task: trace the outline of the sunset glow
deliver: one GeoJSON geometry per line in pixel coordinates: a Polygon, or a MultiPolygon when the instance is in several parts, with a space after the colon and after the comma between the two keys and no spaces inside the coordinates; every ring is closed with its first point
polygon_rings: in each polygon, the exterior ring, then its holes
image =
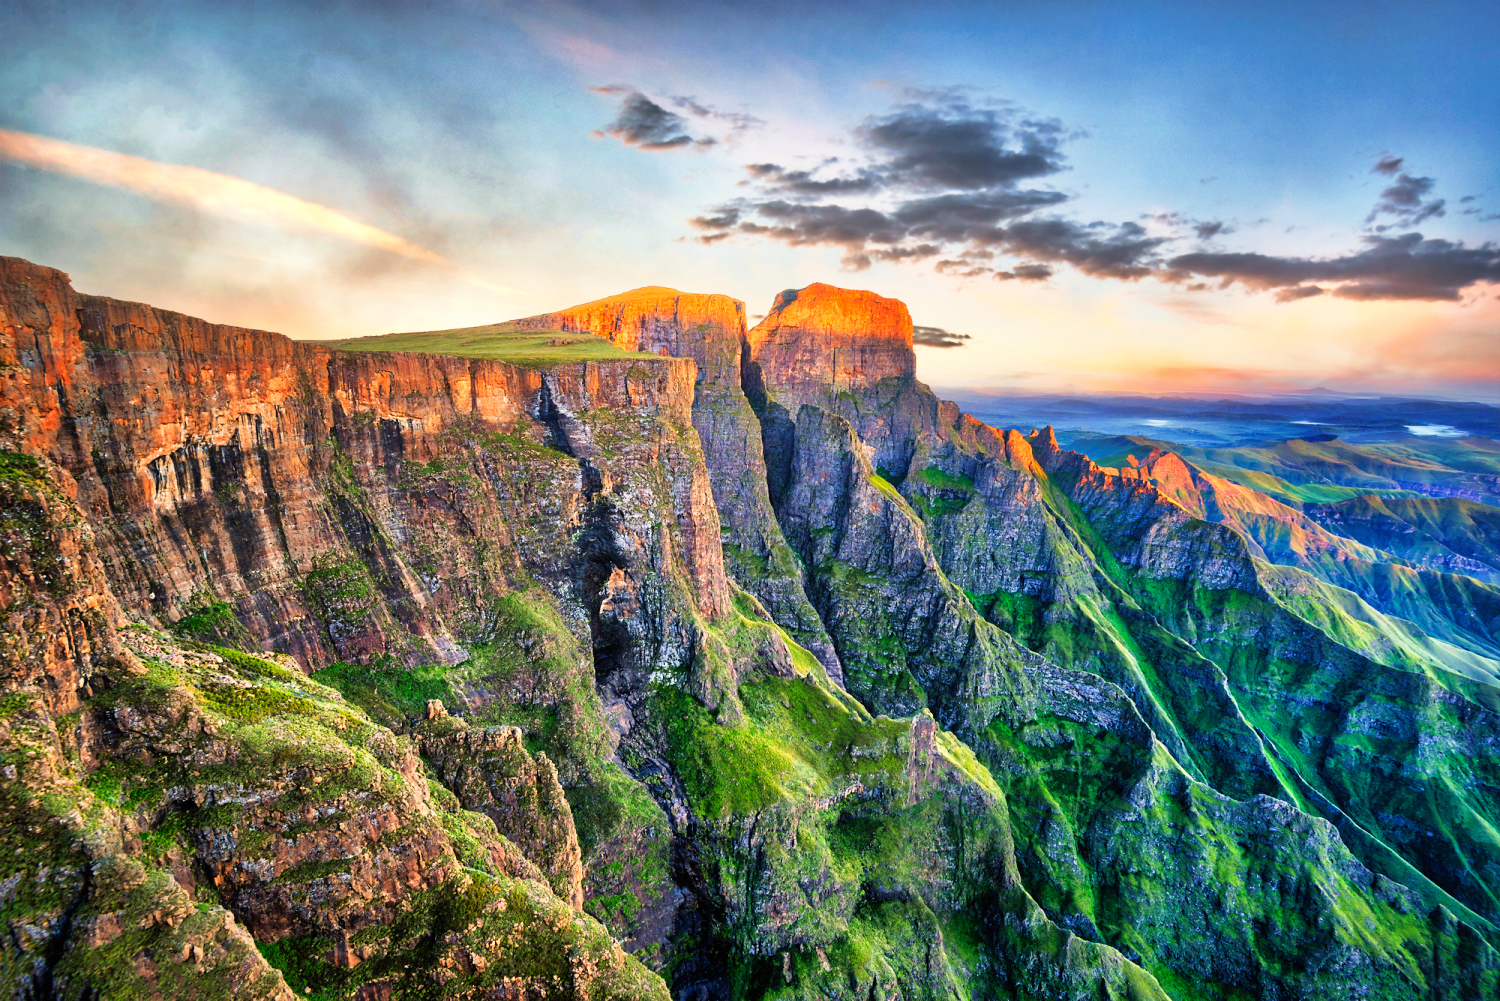
{"type": "Polygon", "coordinates": [[[17,102],[0,119],[3,251],[65,267],[82,287],[314,339],[481,324],[655,284],[731,295],[762,315],[780,289],[821,281],[902,298],[919,324],[952,333],[948,347],[920,347],[919,377],[941,388],[1018,391],[1265,393],[1314,388],[1500,399],[1494,131],[1470,126],[1493,111],[1493,58],[1436,26],[1442,18],[1388,15],[1374,35],[1354,35],[1346,19],[1299,8],[1300,37],[1328,40],[1318,75],[1296,41],[1235,18],[1097,11],[1091,59],[1070,68],[1077,20],[1047,14],[927,21],[896,8],[858,19],[831,8],[804,13],[804,33],[779,32],[774,9],[702,8],[670,20],[569,4],[521,5],[500,12],[455,14],[447,25],[391,12],[371,16],[362,35],[402,55],[368,58],[334,21],[289,5],[248,12],[200,4],[144,42],[123,43],[108,8],[9,35],[26,47],[0,73],[17,102]],[[238,55],[211,42],[227,34],[246,40],[238,55]],[[82,63],[45,56],[64,49],[88,53],[82,63]],[[836,52],[814,39],[843,38],[836,52]]]}

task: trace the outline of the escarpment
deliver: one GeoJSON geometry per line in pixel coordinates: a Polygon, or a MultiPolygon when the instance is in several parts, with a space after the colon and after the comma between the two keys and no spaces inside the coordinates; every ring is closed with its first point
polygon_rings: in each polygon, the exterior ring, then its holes
{"type": "Polygon", "coordinates": [[[418,355],[349,354],[263,332],[223,327],[145,307],[72,294],[55,271],[31,276],[13,275],[7,290],[48,287],[48,302],[17,293],[7,313],[11,357],[33,338],[56,346],[42,359],[37,389],[9,381],[10,436],[61,468],[64,488],[87,514],[109,589],[122,601],[167,623],[233,595],[233,615],[256,640],[308,667],[389,655],[409,664],[462,660],[455,640],[482,638],[486,602],[517,587],[522,573],[516,539],[508,523],[452,516],[473,493],[482,504],[530,508],[539,503],[575,526],[604,506],[625,479],[594,460],[599,439],[629,431],[625,426],[594,429],[578,420],[644,414],[657,423],[622,465],[668,469],[674,543],[661,550],[661,569],[684,573],[704,616],[723,616],[729,601],[706,474],[677,438],[690,419],[693,364],[679,359],[645,359],[629,365],[575,364],[544,373],[495,362],[418,355]],[[448,454],[479,442],[476,433],[560,453],[562,482],[550,497],[514,496],[507,484],[440,476],[448,454]]]}
{"type": "Polygon", "coordinates": [[[1167,452],[1106,468],[1040,434],[989,428],[917,382],[909,314],[898,300],[820,285],[783,293],[753,331],[738,300],[652,287],[487,329],[489,358],[453,356],[467,338],[402,334],[407,353],[291,340],[74,292],[59,272],[0,258],[0,537],[0,921],[0,986],[33,997],[618,998],[1486,998],[1500,993],[1495,717],[1482,622],[1486,592],[1435,578],[1167,452]],[[506,352],[514,335],[551,353],[506,352]]]}

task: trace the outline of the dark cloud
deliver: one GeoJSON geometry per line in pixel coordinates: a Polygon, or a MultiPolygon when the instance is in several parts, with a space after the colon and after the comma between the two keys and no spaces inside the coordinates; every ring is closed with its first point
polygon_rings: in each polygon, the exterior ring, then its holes
{"type": "Polygon", "coordinates": [[[713,231],[722,230],[727,230],[735,226],[741,220],[741,212],[739,208],[733,205],[729,205],[710,210],[716,214],[694,217],[688,221],[696,228],[713,231]]]}
{"type": "Polygon", "coordinates": [[[595,135],[609,134],[625,144],[649,151],[658,151],[690,147],[704,148],[713,145],[718,141],[710,137],[694,138],[686,133],[687,122],[683,117],[662,107],[638,91],[622,86],[614,86],[591,88],[592,92],[609,95],[624,95],[619,106],[616,119],[595,135]]]}
{"type": "Polygon", "coordinates": [[[1275,301],[1279,303],[1287,303],[1307,298],[1326,294],[1326,290],[1319,286],[1313,285],[1305,285],[1281,289],[1275,296],[1275,301]]]}
{"type": "Polygon", "coordinates": [[[722,207],[690,221],[697,228],[707,231],[699,240],[709,244],[734,233],[764,236],[795,246],[830,245],[845,249],[844,266],[860,271],[876,260],[897,261],[935,257],[947,247],[966,243],[973,251],[1004,253],[1033,261],[1067,263],[1087,274],[1132,280],[1149,275],[1156,250],[1171,238],[1150,236],[1139,224],[1078,223],[1058,218],[1012,219],[1030,212],[1030,205],[1055,204],[1061,197],[1026,198],[1027,192],[1001,193],[981,198],[950,196],[907,202],[891,212],[826,203],[811,204],[779,200],[722,207]]]}
{"type": "Polygon", "coordinates": [[[1477,196],[1471,195],[1466,195],[1459,199],[1460,203],[1469,203],[1475,201],[1477,196]]]}
{"type": "Polygon", "coordinates": [[[933,261],[934,271],[963,280],[992,275],[998,281],[1044,282],[1063,264],[1091,277],[1130,281],[1154,277],[1193,292],[1238,285],[1254,291],[1272,291],[1283,304],[1322,295],[1352,300],[1401,299],[1455,301],[1474,284],[1500,282],[1500,247],[1488,243],[1475,247],[1413,233],[1381,235],[1444,215],[1444,200],[1429,197],[1437,182],[1403,171],[1404,159],[1384,154],[1373,172],[1393,179],[1380,195],[1367,223],[1383,217],[1392,223],[1372,226],[1359,250],[1329,259],[1205,251],[1169,256],[1167,246],[1184,238],[1211,241],[1236,231],[1224,220],[1195,220],[1179,212],[1159,211],[1137,221],[1080,223],[1048,212],[1071,200],[1064,192],[1021,186],[1023,182],[1062,171],[1064,130],[1059,123],[1022,118],[1006,108],[977,107],[945,92],[867,120],[851,132],[867,157],[851,162],[830,158],[810,169],[792,169],[775,162],[746,165],[750,195],[690,220],[704,244],[739,235],[765,237],[793,246],[830,246],[842,249],[844,267],[861,271],[876,262],[933,261]],[[997,255],[1015,261],[1010,265],[991,263],[997,255]]]}
{"type": "Polygon", "coordinates": [[[938,327],[913,325],[913,341],[914,345],[942,348],[949,348],[962,347],[968,341],[972,339],[970,335],[952,332],[938,327]]]}
{"type": "Polygon", "coordinates": [[[1137,223],[1127,222],[1116,225],[1100,222],[1081,224],[1058,218],[1019,221],[1000,231],[995,245],[1012,255],[1035,261],[1065,263],[1088,275],[1134,281],[1152,274],[1155,268],[1157,250],[1172,238],[1168,237],[1152,237],[1137,223]]]}
{"type": "Polygon", "coordinates": [[[933,267],[936,272],[962,278],[969,278],[980,277],[993,273],[994,268],[965,259],[944,259],[937,262],[933,267]]]}
{"type": "Polygon", "coordinates": [[[1033,282],[1044,281],[1052,277],[1054,273],[1053,269],[1046,265],[1034,264],[1018,265],[1007,271],[1000,271],[995,273],[996,280],[1006,281],[1015,280],[1033,282]]]}
{"type": "MultiPolygon", "coordinates": [[[[1441,199],[1423,201],[1436,184],[1435,179],[1428,177],[1417,177],[1401,172],[1393,184],[1382,191],[1378,201],[1365,221],[1369,225],[1382,215],[1394,217],[1397,222],[1387,225],[1374,227],[1378,233],[1391,228],[1404,228],[1413,227],[1428,219],[1445,215],[1445,202],[1441,199]]],[[[1402,161],[1385,158],[1373,168],[1376,173],[1391,174],[1391,170],[1384,169],[1389,161],[1398,164],[1402,161]]]]}
{"type": "Polygon", "coordinates": [[[1326,293],[1341,298],[1356,300],[1390,299],[1456,301],[1465,288],[1480,282],[1500,282],[1500,246],[1488,243],[1475,247],[1440,239],[1425,239],[1417,232],[1394,237],[1372,235],[1364,237],[1365,251],[1327,259],[1281,257],[1249,253],[1200,253],[1181,255],[1167,262],[1164,278],[1181,282],[1193,277],[1218,278],[1223,285],[1238,283],[1255,290],[1287,290],[1278,293],[1278,301],[1290,301],[1319,293],[1303,290],[1312,286],[1307,283],[1338,283],[1326,293]]]}
{"type": "Polygon", "coordinates": [[[1006,110],[973,106],[945,93],[940,104],[906,104],[884,117],[871,117],[852,131],[853,137],[869,158],[851,172],[833,176],[818,176],[820,171],[840,161],[828,160],[813,169],[791,169],[772,163],[746,165],[750,181],[778,194],[823,197],[868,193],[878,190],[981,192],[1012,188],[1019,181],[1053,174],[1063,169],[1062,128],[1056,121],[1017,120],[1006,110]]]}
{"type": "Polygon", "coordinates": [[[884,180],[872,172],[864,171],[850,177],[838,177],[820,180],[813,177],[814,171],[802,170],[790,170],[773,163],[748,164],[745,168],[751,179],[774,191],[802,195],[833,196],[870,192],[884,185],[884,180]]]}
{"type": "Polygon", "coordinates": [[[974,105],[953,91],[931,93],[908,91],[905,96],[924,99],[897,107],[890,114],[868,118],[850,133],[864,155],[851,161],[831,158],[809,169],[791,168],[778,163],[749,163],[743,185],[759,190],[761,198],[749,197],[691,220],[706,244],[736,233],[772,238],[794,246],[829,245],[843,248],[845,267],[863,269],[875,261],[918,261],[964,250],[961,263],[938,262],[938,271],[963,276],[992,273],[967,259],[981,252],[989,258],[1014,246],[1035,247],[1057,259],[1089,261],[1112,249],[1101,246],[1110,237],[1091,231],[1083,235],[1088,247],[1064,248],[1035,229],[1009,230],[1015,223],[1069,200],[1065,193],[1017,186],[1023,181],[1062,171],[1064,130],[1058,122],[1022,117],[1010,109],[974,105]],[[864,201],[880,196],[879,205],[844,204],[842,200],[864,201]]]}
{"type": "Polygon", "coordinates": [[[910,200],[901,204],[891,215],[913,236],[953,243],[972,241],[980,246],[993,239],[1000,222],[1025,216],[1039,209],[1060,204],[1069,198],[1061,193],[1038,190],[989,189],[975,192],[952,193],[910,200]]]}
{"type": "Polygon", "coordinates": [[[853,254],[871,243],[893,245],[905,236],[905,227],[883,212],[870,208],[851,208],[834,204],[808,204],[778,200],[754,204],[753,211],[771,224],[740,221],[738,228],[740,232],[768,236],[794,246],[825,244],[841,246],[853,254]]]}
{"type": "Polygon", "coordinates": [[[968,190],[1008,186],[1061,171],[1064,160],[1060,148],[1063,135],[1061,125],[1054,121],[1023,121],[1012,124],[1007,115],[997,109],[975,108],[959,101],[936,107],[919,104],[908,105],[887,116],[868,120],[854,132],[866,147],[884,159],[883,170],[906,187],[945,190],[968,190]]]}
{"type": "Polygon", "coordinates": [[[739,132],[766,124],[764,120],[746,113],[721,111],[709,105],[704,104],[689,96],[673,96],[668,99],[676,107],[682,109],[699,118],[723,121],[730,125],[731,131],[739,132]]]}

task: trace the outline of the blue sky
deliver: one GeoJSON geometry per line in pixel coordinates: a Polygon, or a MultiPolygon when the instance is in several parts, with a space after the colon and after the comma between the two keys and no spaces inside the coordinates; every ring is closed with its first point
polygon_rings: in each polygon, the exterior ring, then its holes
{"type": "Polygon", "coordinates": [[[313,338],[473,324],[542,311],[651,283],[735,295],[758,315],[780,289],[822,281],[899,296],[918,322],[970,335],[962,348],[922,348],[918,374],[940,387],[1249,390],[1314,386],[1500,397],[1497,286],[1500,257],[1475,252],[1500,232],[1500,65],[1500,7],[1490,4],[610,4],[344,4],[313,12],[292,4],[22,4],[8,6],[0,42],[0,129],[232,176],[334,211],[453,262],[447,268],[288,222],[260,221],[19,161],[0,162],[0,251],[63,268],[82,289],[313,338]],[[898,217],[926,198],[1042,192],[1050,202],[1019,221],[1056,220],[1070,229],[1044,247],[1017,227],[942,243],[914,231],[899,244],[828,243],[808,229],[809,205],[898,217]],[[991,124],[993,152],[1015,153],[1032,123],[1048,123],[1042,172],[941,185],[918,176],[951,149],[910,146],[910,127],[991,124]],[[1418,232],[1441,265],[1464,256],[1461,277],[1397,288],[1387,273],[1348,278],[1352,254],[1418,232]],[[645,150],[619,115],[631,93],[682,122],[660,134],[715,142],[645,150]],[[1143,277],[1080,263],[1079,239],[1123,239],[1141,227],[1143,277]],[[877,177],[869,191],[832,198],[749,177],[746,164],[771,164],[821,180],[877,177]],[[1405,176],[1420,209],[1443,201],[1441,213],[1369,216],[1379,197],[1405,176]],[[869,250],[898,245],[932,252],[860,267],[869,250]],[[690,224],[735,204],[741,218],[723,231],[690,224]],[[757,206],[784,202],[781,234],[769,230],[757,206]],[[1194,225],[1225,224],[1205,241],[1194,225]],[[1383,156],[1403,163],[1374,174],[1383,156]]]}

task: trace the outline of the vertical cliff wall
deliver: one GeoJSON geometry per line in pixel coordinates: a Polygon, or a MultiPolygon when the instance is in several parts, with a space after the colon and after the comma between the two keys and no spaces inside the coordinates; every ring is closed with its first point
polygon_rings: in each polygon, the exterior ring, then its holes
{"type": "Polygon", "coordinates": [[[910,460],[913,440],[937,427],[937,399],[916,379],[911,320],[906,304],[868,292],[842,289],[820,283],[780,293],[764,319],[748,332],[743,360],[743,382],[761,418],[772,499],[784,486],[795,449],[795,424],[802,405],[813,405],[846,419],[853,427],[875,466],[900,477],[910,460]]]}
{"type": "Polygon", "coordinates": [[[680,997],[1341,997],[1495,996],[1500,960],[1491,947],[1492,691],[1439,673],[1418,641],[1307,572],[1266,564],[1245,536],[1260,501],[1208,494],[1179,459],[1108,471],[1040,436],[995,431],[939,401],[915,379],[909,316],[897,301],[822,285],[783,295],[755,332],[735,300],[651,288],[518,323],[607,338],[636,352],[617,361],[538,368],[430,354],[353,354],[72,292],[60,273],[4,260],[0,560],[0,764],[1,886],[0,981],[39,996],[186,992],[196,974],[251,996],[287,997],[256,944],[300,993],[367,1000],[438,996],[662,997],[665,991],[578,904],[670,976],[680,997]]]}
{"type": "Polygon", "coordinates": [[[836,681],[843,677],[840,663],[821,621],[808,602],[802,586],[801,573],[772,512],[767,485],[760,425],[741,385],[742,356],[746,345],[745,304],[726,296],[684,293],[669,288],[649,287],[556,312],[514,321],[520,327],[585,333],[601,337],[627,349],[692,358],[699,367],[693,402],[693,419],[711,476],[715,503],[721,519],[724,556],[734,580],[761,600],[779,623],[820,660],[836,681]]]}
{"type": "MultiPolygon", "coordinates": [[[[9,438],[56,465],[87,517],[78,545],[92,533],[103,580],[121,604],[168,622],[222,602],[264,647],[293,655],[308,668],[387,655],[409,663],[454,662],[464,657],[457,644],[485,639],[485,605],[527,584],[528,561],[551,577],[579,560],[567,535],[642,476],[668,475],[626,532],[658,539],[629,545],[666,579],[683,574],[682,614],[715,619],[729,610],[717,518],[697,441],[690,437],[695,365],[688,359],[646,357],[630,364],[569,364],[544,373],[498,362],[397,354],[347,354],[265,332],[226,327],[135,304],[74,294],[61,274],[8,259],[5,265],[3,348],[13,361],[6,387],[9,438]],[[462,481],[439,476],[448,455],[487,436],[510,436],[563,457],[565,480],[548,498],[527,494],[520,452],[462,481]],[[604,427],[615,418],[642,420],[628,453],[601,458],[599,440],[628,430],[604,427]],[[465,506],[509,513],[509,518],[463,518],[465,506]],[[537,530],[556,550],[535,553],[537,530]],[[23,367],[14,361],[29,351],[39,360],[23,367]]],[[[103,592],[54,613],[60,622],[116,614],[103,592]]],[[[48,655],[87,661],[92,635],[85,624],[65,628],[67,652],[48,655]]],[[[583,577],[552,582],[580,607],[601,600],[583,577]]]]}

